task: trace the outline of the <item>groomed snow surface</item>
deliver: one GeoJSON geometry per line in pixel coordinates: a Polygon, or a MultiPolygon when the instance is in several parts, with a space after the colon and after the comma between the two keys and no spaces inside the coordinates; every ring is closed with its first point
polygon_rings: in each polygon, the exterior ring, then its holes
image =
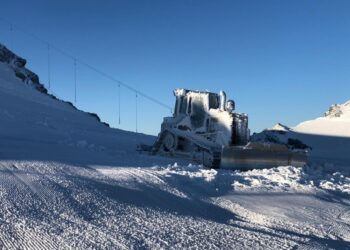
{"type": "Polygon", "coordinates": [[[285,166],[272,169],[243,172],[224,170],[212,170],[184,162],[139,154],[134,151],[138,142],[152,143],[154,137],[108,128],[89,115],[38,92],[15,77],[12,69],[6,63],[0,66],[0,249],[350,249],[350,178],[346,171],[327,171],[313,164],[304,168],[285,166]]]}

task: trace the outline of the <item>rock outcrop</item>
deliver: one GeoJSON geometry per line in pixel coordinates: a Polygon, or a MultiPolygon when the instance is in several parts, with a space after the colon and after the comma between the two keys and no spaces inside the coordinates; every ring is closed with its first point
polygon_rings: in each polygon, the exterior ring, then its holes
{"type": "Polygon", "coordinates": [[[330,118],[337,118],[344,117],[345,113],[347,115],[349,115],[350,107],[350,101],[347,102],[343,104],[335,104],[331,105],[331,106],[327,112],[325,112],[324,116],[330,118]]]}
{"type": "Polygon", "coordinates": [[[36,89],[42,93],[47,94],[48,94],[48,92],[44,85],[40,83],[38,75],[31,71],[25,67],[27,62],[25,59],[18,56],[4,46],[4,45],[0,44],[0,62],[3,62],[8,64],[13,68],[15,75],[23,81],[23,82],[32,86],[36,89]]]}

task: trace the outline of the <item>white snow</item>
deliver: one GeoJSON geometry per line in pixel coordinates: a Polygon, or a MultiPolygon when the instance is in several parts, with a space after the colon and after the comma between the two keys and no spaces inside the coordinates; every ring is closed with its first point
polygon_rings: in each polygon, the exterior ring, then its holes
{"type": "Polygon", "coordinates": [[[350,119],[333,118],[321,117],[323,118],[318,118],[314,120],[304,122],[296,126],[294,129],[295,132],[311,134],[320,135],[331,136],[346,137],[350,137],[350,119]]]}
{"type": "Polygon", "coordinates": [[[293,135],[312,147],[311,156],[314,162],[321,163],[331,168],[349,170],[350,166],[350,111],[350,101],[340,105],[332,105],[328,112],[326,112],[324,117],[317,118],[309,121],[303,122],[293,128],[292,133],[293,135]]]}
{"type": "Polygon", "coordinates": [[[271,128],[271,130],[280,131],[286,131],[284,132],[290,131],[290,128],[285,125],[281,124],[282,123],[277,123],[276,125],[271,128]]]}
{"type": "Polygon", "coordinates": [[[311,134],[322,135],[327,136],[350,137],[350,101],[343,104],[332,105],[329,110],[326,112],[324,117],[317,118],[313,120],[303,122],[292,129],[296,132],[311,134]]]}
{"type": "Polygon", "coordinates": [[[256,170],[245,172],[209,169],[183,161],[139,154],[135,151],[137,143],[152,143],[155,137],[108,128],[86,113],[76,110],[67,104],[53,99],[37,91],[16,78],[11,68],[6,64],[0,64],[0,249],[208,249],[350,249],[350,179],[348,173],[343,171],[327,171],[315,165],[302,168],[286,166],[265,170],[256,170]]]}

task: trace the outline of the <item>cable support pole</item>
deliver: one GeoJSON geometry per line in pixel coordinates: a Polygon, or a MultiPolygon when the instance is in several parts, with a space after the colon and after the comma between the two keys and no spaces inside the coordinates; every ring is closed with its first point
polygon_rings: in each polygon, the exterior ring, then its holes
{"type": "Polygon", "coordinates": [[[125,88],[128,89],[133,92],[137,92],[139,96],[141,96],[163,107],[170,110],[172,109],[171,107],[165,104],[146,94],[141,92],[134,88],[116,79],[108,74],[103,72],[88,64],[84,62],[80,61],[79,61],[80,63],[106,78],[119,84],[125,88]]]}
{"type": "Polygon", "coordinates": [[[121,122],[121,87],[119,83],[118,85],[118,123],[120,126],[121,122]]]}
{"type": "Polygon", "coordinates": [[[136,92],[135,98],[136,96],[135,100],[136,98],[136,133],[138,133],[138,93],[136,90],[135,94],[136,92]]]}
{"type": "Polygon", "coordinates": [[[47,50],[48,56],[47,54],[48,72],[48,87],[50,91],[51,88],[51,68],[50,53],[50,45],[51,44],[47,43],[47,50]]]}
{"type": "Polygon", "coordinates": [[[14,46],[13,42],[14,44],[13,40],[14,42],[13,33],[13,26],[14,25],[10,24],[10,46],[14,47],[14,46]]]}
{"type": "Polygon", "coordinates": [[[74,61],[74,101],[76,105],[77,99],[77,63],[75,58],[74,61]]]}

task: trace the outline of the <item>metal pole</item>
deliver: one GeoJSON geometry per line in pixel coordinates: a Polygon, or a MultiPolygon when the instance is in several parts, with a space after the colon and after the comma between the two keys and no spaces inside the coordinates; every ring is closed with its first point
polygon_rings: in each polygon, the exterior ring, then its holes
{"type": "Polygon", "coordinates": [[[74,92],[75,90],[74,95],[74,100],[76,104],[77,101],[77,61],[78,60],[74,59],[74,92]]]}
{"type": "Polygon", "coordinates": [[[138,94],[136,91],[136,134],[138,131],[138,94]]]}
{"type": "Polygon", "coordinates": [[[51,85],[51,67],[50,63],[51,65],[50,58],[50,45],[51,44],[47,43],[47,47],[48,59],[47,57],[48,63],[48,87],[50,91],[51,85]]]}
{"type": "Polygon", "coordinates": [[[11,22],[10,27],[10,46],[14,47],[13,46],[13,39],[14,41],[13,36],[13,26],[11,22]]]}
{"type": "Polygon", "coordinates": [[[120,126],[121,122],[121,104],[120,106],[121,102],[121,98],[120,100],[121,96],[121,86],[119,82],[118,84],[118,123],[120,126]]]}

